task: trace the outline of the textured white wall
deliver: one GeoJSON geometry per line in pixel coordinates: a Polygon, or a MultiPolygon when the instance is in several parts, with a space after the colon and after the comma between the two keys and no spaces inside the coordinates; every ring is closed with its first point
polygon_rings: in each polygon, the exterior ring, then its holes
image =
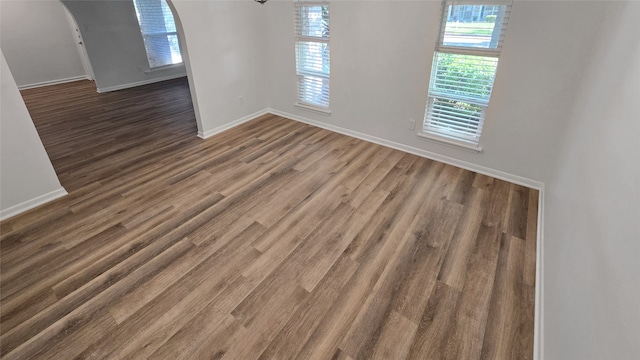
{"type": "Polygon", "coordinates": [[[26,86],[46,82],[78,77],[86,75],[75,41],[74,29],[69,24],[63,4],[59,0],[37,1],[33,0],[25,1],[1,0],[0,5],[0,43],[16,82],[20,86],[26,86]]]}
{"type": "Polygon", "coordinates": [[[545,360],[640,360],[640,140],[640,40],[637,23],[640,12],[640,2],[611,2],[606,18],[598,24],[602,33],[593,38],[594,46],[582,83],[576,91],[578,100],[565,122],[560,149],[549,159],[553,174],[546,182],[547,195],[546,200],[544,268],[544,330],[545,360]]]}
{"type": "Polygon", "coordinates": [[[1,86],[0,95],[0,210],[4,214],[6,210],[39,197],[62,189],[54,170],[44,148],[10,71],[2,53],[1,59],[0,80],[1,86]]]}

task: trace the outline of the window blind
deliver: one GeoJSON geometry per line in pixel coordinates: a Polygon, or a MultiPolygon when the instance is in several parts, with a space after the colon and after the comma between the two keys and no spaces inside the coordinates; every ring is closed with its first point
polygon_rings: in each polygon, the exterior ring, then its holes
{"type": "Polygon", "coordinates": [[[134,0],[134,4],[138,21],[143,38],[149,64],[151,68],[181,63],[182,59],[177,31],[173,15],[168,5],[165,0],[134,0]]]}
{"type": "Polygon", "coordinates": [[[297,90],[298,102],[307,105],[323,108],[329,108],[330,76],[330,50],[329,5],[326,1],[295,1],[295,36],[296,42],[295,46],[296,58],[297,90]]]}
{"type": "Polygon", "coordinates": [[[425,131],[435,133],[443,133],[447,136],[469,142],[478,142],[484,116],[484,108],[488,105],[497,67],[498,58],[436,52],[433,65],[430,86],[430,97],[426,112],[425,131]]]}

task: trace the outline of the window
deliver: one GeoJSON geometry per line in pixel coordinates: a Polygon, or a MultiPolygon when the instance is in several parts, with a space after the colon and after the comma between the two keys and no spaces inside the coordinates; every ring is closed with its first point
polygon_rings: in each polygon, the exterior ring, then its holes
{"type": "Polygon", "coordinates": [[[298,104],[327,111],[329,107],[330,50],[329,37],[329,3],[325,1],[315,1],[297,0],[295,4],[295,42],[298,104]]]}
{"type": "Polygon", "coordinates": [[[175,64],[182,63],[182,59],[177,31],[172,12],[165,0],[134,0],[134,4],[138,21],[144,41],[145,47],[150,68],[155,68],[175,64]]]}
{"type": "Polygon", "coordinates": [[[465,0],[463,5],[459,5],[457,0],[445,0],[444,5],[439,38],[433,60],[428,99],[425,114],[423,133],[478,148],[486,109],[490,99],[507,22],[511,5],[501,4],[469,5],[469,0],[465,0]]]}

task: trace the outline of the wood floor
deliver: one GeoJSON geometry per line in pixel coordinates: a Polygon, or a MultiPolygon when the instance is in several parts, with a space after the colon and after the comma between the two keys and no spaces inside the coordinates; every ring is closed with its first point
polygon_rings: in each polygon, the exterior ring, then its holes
{"type": "Polygon", "coordinates": [[[532,359],[537,201],[537,191],[269,114],[204,141],[198,138],[186,80],[180,79],[106,94],[97,94],[92,83],[85,81],[22,91],[25,101],[68,196],[1,223],[1,354],[4,359],[487,359],[532,359]]]}

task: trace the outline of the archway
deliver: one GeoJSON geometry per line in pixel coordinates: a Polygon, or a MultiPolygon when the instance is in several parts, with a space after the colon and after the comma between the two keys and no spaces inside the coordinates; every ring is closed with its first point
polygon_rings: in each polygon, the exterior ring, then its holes
{"type": "MultiPolygon", "coordinates": [[[[83,151],[81,146],[75,146],[83,143],[87,143],[88,140],[84,139],[84,137],[74,133],[75,130],[70,124],[72,122],[67,122],[60,127],[58,127],[59,123],[54,125],[48,124],[43,127],[45,128],[38,129],[40,137],[44,144],[49,156],[52,161],[57,174],[61,181],[66,176],[62,173],[66,171],[67,159],[63,157],[67,155],[74,156],[83,151]],[[59,151],[52,153],[44,140],[43,131],[46,133],[48,129],[58,128],[62,132],[73,133],[72,134],[79,143],[78,144],[74,144],[64,151],[64,155],[59,151]]],[[[193,112],[184,110],[191,114],[185,119],[181,120],[182,124],[188,123],[195,118],[196,122],[196,126],[193,126],[193,122],[190,123],[190,126],[182,126],[183,129],[191,128],[185,133],[191,136],[196,136],[196,127],[198,132],[202,132],[202,126],[198,109],[198,103],[196,98],[195,89],[192,78],[191,68],[189,60],[188,47],[183,28],[179,15],[172,3],[169,2],[173,14],[178,28],[183,56],[184,65],[183,72],[186,72],[187,77],[186,82],[183,79],[179,96],[183,98],[189,98],[189,102],[183,102],[190,107],[193,112]]],[[[65,14],[62,10],[63,8],[70,13],[69,17],[78,23],[78,29],[81,31],[94,31],[97,29],[91,24],[86,24],[76,17],[73,11],[67,5],[64,1],[57,1],[53,2],[45,2],[50,4],[55,3],[59,4],[58,9],[58,22],[64,21],[70,46],[67,50],[74,53],[77,57],[75,46],[72,41],[73,29],[69,25],[74,23],[66,21],[65,14]]],[[[85,123],[89,123],[96,120],[93,119],[107,119],[113,117],[107,113],[110,111],[118,108],[114,106],[106,106],[103,108],[99,106],[98,109],[104,109],[104,113],[97,115],[94,113],[91,119],[85,119],[85,123]]],[[[68,97],[67,87],[62,87],[62,92],[56,93],[55,88],[49,88],[52,89],[41,97],[48,97],[61,99],[66,96],[68,97]]],[[[58,108],[61,106],[76,106],[74,105],[61,105],[60,101],[53,100],[44,106],[52,106],[52,108],[58,108]]],[[[95,93],[96,88],[91,82],[90,86],[87,81],[85,88],[89,86],[93,88],[88,91],[95,93]]],[[[112,135],[115,136],[124,136],[134,138],[135,134],[128,134],[124,135],[112,135]]],[[[163,130],[161,130],[165,133],[171,129],[173,125],[170,125],[163,130]]],[[[40,102],[36,107],[41,107],[41,110],[46,110],[43,112],[48,112],[47,108],[42,107],[40,102]]],[[[63,182],[63,184],[69,191],[73,191],[73,186],[69,187],[63,182]]],[[[116,94],[104,94],[104,98],[112,97],[116,94]]],[[[102,1],[105,3],[117,3],[122,4],[123,2],[102,1]]],[[[26,42],[21,46],[28,47],[31,43],[26,42]]],[[[88,161],[83,163],[89,166],[86,167],[91,167],[91,162],[88,161]]],[[[97,1],[93,2],[74,2],[77,3],[98,3],[97,1]]],[[[88,130],[91,131],[105,131],[104,129],[88,130]]],[[[183,131],[180,136],[184,139],[185,132],[183,131]]],[[[135,94],[141,94],[141,91],[135,90],[135,94]]],[[[171,94],[164,98],[172,99],[171,94]]],[[[120,123],[126,126],[126,121],[122,121],[120,123]]],[[[29,10],[38,11],[37,7],[29,10]]],[[[85,37],[83,37],[85,41],[91,41],[85,37]]],[[[131,8],[133,8],[133,3],[130,2],[131,8]]],[[[159,107],[151,109],[154,110],[160,109],[159,107]]],[[[86,50],[90,51],[91,50],[88,46],[86,50]]],[[[102,99],[97,101],[102,104],[102,99]]],[[[42,8],[43,12],[48,9],[42,8]]],[[[102,94],[95,94],[98,96],[102,96],[102,94]]],[[[35,119],[32,113],[32,119],[35,119]]],[[[106,132],[107,136],[112,136],[107,133],[106,132]]],[[[138,27],[138,35],[140,31],[138,27]]],[[[50,140],[48,144],[52,144],[50,140]]],[[[151,151],[155,149],[147,149],[151,151]]],[[[93,59],[90,58],[93,64],[93,59]]],[[[144,47],[142,50],[144,54],[144,47]]],[[[67,117],[70,119],[73,117],[67,117]]],[[[49,141],[51,138],[49,135],[49,141]]],[[[117,173],[117,170],[113,173],[117,173]]],[[[126,118],[121,119],[126,120],[126,118]]]]}
{"type": "Polygon", "coordinates": [[[107,0],[86,2],[60,0],[80,26],[80,32],[84,39],[87,51],[95,73],[96,84],[99,92],[106,92],[128,88],[186,75],[189,86],[198,132],[202,132],[202,125],[195,86],[190,64],[187,40],[179,13],[171,0],[166,0],[173,15],[181,47],[183,70],[178,66],[170,66],[157,69],[151,69],[145,52],[144,42],[136,16],[133,0],[116,2],[107,0]],[[110,49],[108,43],[123,42],[122,49],[110,49]],[[92,12],[90,8],[101,8],[92,12]]]}
{"type": "Polygon", "coordinates": [[[2,2],[3,10],[3,51],[19,89],[42,86],[83,79],[94,80],[99,92],[106,92],[168,79],[179,71],[187,77],[193,105],[198,133],[203,131],[196,89],[189,57],[189,46],[179,12],[171,0],[166,0],[175,20],[180,41],[184,64],[181,70],[148,71],[149,66],[144,56],[144,44],[135,16],[133,1],[77,1],[57,0],[55,1],[33,2],[12,1],[2,2]],[[91,18],[86,20],[86,7],[128,7],[130,13],[118,18],[127,18],[129,31],[120,38],[104,36],[97,41],[91,36],[100,31],[100,27],[110,27],[122,33],[123,19],[116,19],[114,24],[109,24],[109,10],[91,18]],[[132,62],[130,57],[122,56],[123,51],[112,45],[123,39],[137,40],[123,46],[127,49],[137,48],[138,54],[132,62]],[[104,58],[105,51],[114,55],[109,59],[104,58]],[[122,73],[124,78],[112,79],[122,73]],[[97,18],[102,23],[94,23],[97,18]]]}

